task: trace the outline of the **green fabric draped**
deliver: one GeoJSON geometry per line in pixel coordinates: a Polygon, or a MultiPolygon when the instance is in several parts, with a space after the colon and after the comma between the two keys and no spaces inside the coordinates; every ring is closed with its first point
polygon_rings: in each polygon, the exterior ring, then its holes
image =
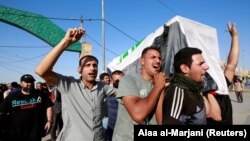
{"type": "Polygon", "coordinates": [[[171,81],[170,85],[179,87],[185,90],[186,93],[190,95],[193,99],[197,99],[201,101],[202,103],[203,101],[203,99],[201,94],[202,90],[204,87],[203,83],[199,83],[194,81],[183,75],[178,73],[175,73],[171,81]]]}

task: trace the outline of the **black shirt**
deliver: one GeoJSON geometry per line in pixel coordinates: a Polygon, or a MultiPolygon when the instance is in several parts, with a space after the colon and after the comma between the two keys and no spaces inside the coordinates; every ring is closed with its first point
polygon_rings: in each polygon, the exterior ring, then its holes
{"type": "Polygon", "coordinates": [[[21,91],[18,91],[18,93],[10,95],[4,100],[0,108],[0,113],[4,114],[8,120],[7,124],[9,129],[7,133],[9,134],[8,140],[24,140],[33,141],[40,140],[43,135],[44,131],[46,112],[47,108],[52,106],[53,104],[49,98],[49,97],[45,95],[38,91],[34,90],[33,92],[28,95],[24,95],[21,91]]]}

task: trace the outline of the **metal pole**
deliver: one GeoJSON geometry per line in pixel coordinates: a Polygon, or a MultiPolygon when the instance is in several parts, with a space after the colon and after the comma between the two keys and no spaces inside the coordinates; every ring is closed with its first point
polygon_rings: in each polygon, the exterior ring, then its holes
{"type": "MultiPolygon", "coordinates": [[[[83,16],[81,16],[80,19],[80,28],[84,29],[83,26],[83,16]]],[[[81,38],[81,47],[82,49],[83,43],[85,39],[85,33],[81,38]]],[[[81,48],[81,52],[79,52],[79,56],[80,58],[83,51],[83,48],[82,50],[81,48]]]]}
{"type": "Polygon", "coordinates": [[[104,68],[106,68],[105,65],[105,36],[104,21],[104,0],[102,0],[102,40],[103,54],[103,71],[104,73],[106,69],[104,68]]]}
{"type": "MultiPolygon", "coordinates": [[[[84,29],[83,24],[83,16],[81,16],[80,19],[80,28],[84,29]]],[[[84,34],[81,39],[81,43],[83,43],[85,39],[85,34],[84,34]]]]}
{"type": "Polygon", "coordinates": [[[245,79],[245,73],[244,60],[244,54],[245,50],[243,49],[242,55],[242,59],[243,71],[243,76],[245,79]]]}

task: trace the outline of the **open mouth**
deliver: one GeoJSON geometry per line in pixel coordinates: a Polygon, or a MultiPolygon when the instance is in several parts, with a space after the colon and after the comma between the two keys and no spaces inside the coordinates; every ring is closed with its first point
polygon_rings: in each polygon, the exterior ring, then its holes
{"type": "Polygon", "coordinates": [[[159,72],[160,70],[160,66],[156,65],[158,66],[153,66],[154,69],[159,72]]]}
{"type": "Polygon", "coordinates": [[[96,73],[89,73],[89,76],[94,77],[96,76],[96,73]]]}

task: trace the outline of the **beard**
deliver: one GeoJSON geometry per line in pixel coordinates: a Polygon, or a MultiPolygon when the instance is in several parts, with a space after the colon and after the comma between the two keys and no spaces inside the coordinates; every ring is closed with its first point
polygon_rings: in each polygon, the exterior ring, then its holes
{"type": "Polygon", "coordinates": [[[26,87],[21,89],[23,90],[23,91],[27,93],[32,93],[30,92],[34,89],[31,87],[26,87]]]}

